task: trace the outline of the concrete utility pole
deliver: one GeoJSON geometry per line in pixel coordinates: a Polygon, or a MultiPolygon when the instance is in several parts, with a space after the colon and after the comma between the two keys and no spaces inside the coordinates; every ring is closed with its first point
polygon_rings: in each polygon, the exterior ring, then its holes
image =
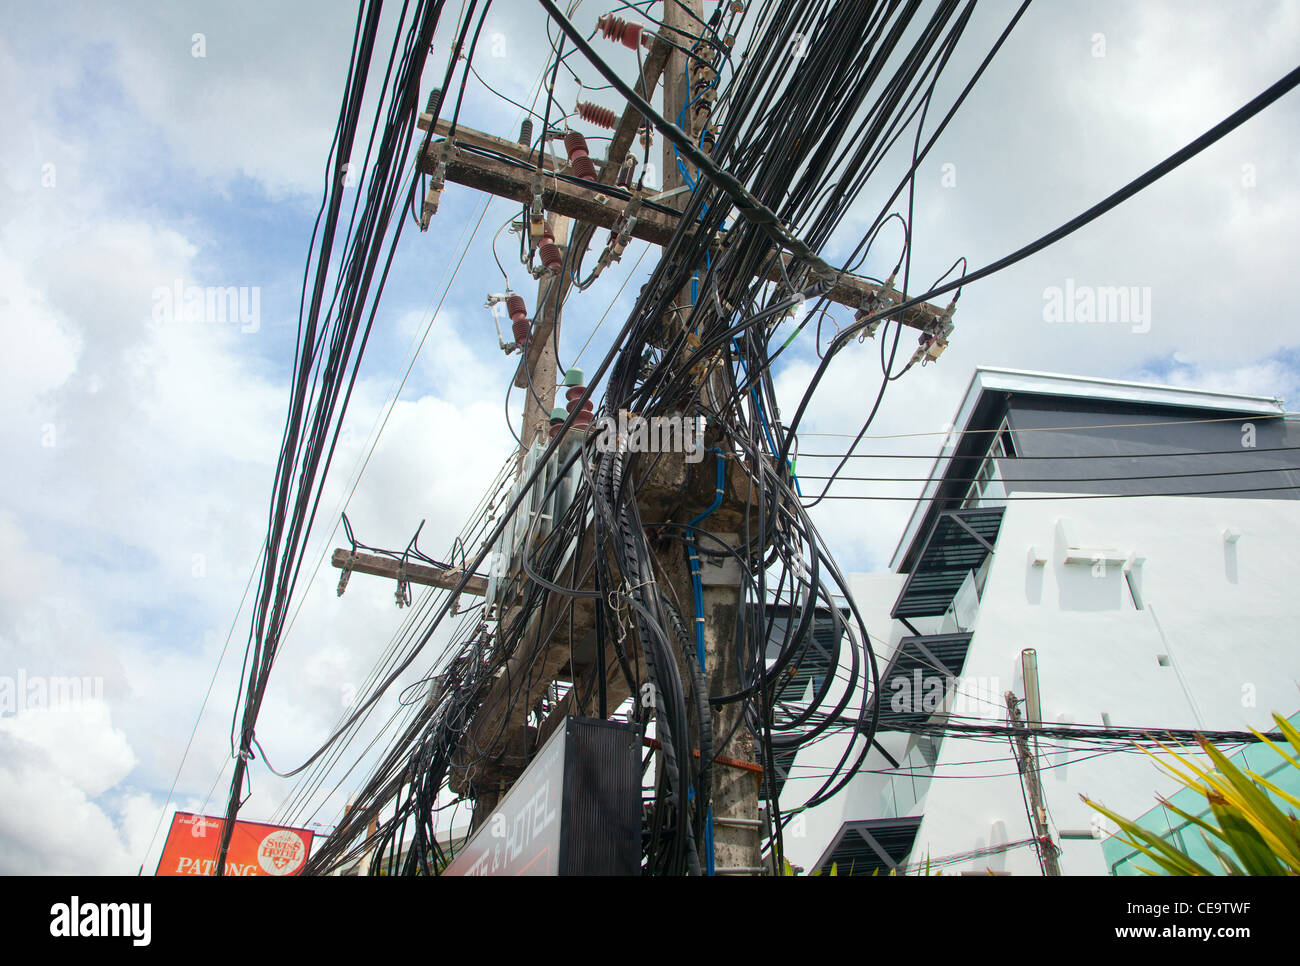
{"type": "MultiPolygon", "coordinates": [[[[593,666],[574,664],[572,643],[594,634],[594,604],[590,599],[546,603],[533,614],[503,672],[484,697],[465,736],[463,761],[453,764],[449,783],[456,794],[476,796],[474,827],[481,823],[526,765],[533,748],[540,746],[569,713],[585,713],[578,696],[591,693],[599,676],[593,666]],[[572,681],[572,687],[536,730],[529,727],[526,717],[556,680],[572,681]]],[[[588,187],[545,175],[568,168],[568,162],[542,149],[540,158],[525,145],[458,125],[448,142],[449,124],[425,113],[418,128],[439,134],[418,160],[421,171],[545,211],[562,252],[569,242],[568,219],[608,229],[620,223],[630,202],[601,188],[613,185],[644,120],[629,104],[622,112],[596,183],[588,187]]],[[[745,473],[734,473],[734,454],[708,453],[703,461],[687,465],[686,454],[661,454],[638,497],[647,526],[672,518],[684,523],[698,515],[700,527],[735,546],[751,505],[745,473]]],[[[712,714],[712,730],[718,739],[735,732],[725,744],[714,749],[712,804],[715,871],[719,874],[762,873],[759,803],[762,775],[747,727],[735,727],[743,709],[736,703],[712,714]]],[[[710,68],[672,45],[690,49],[703,29],[703,0],[668,0],[662,26],[643,59],[636,92],[649,101],[663,74],[663,114],[698,142],[710,119],[710,68]],[[701,100],[687,109],[689,95],[701,100]]],[[[720,567],[715,556],[701,562],[702,613],[681,613],[688,629],[702,622],[708,692],[716,696],[740,691],[735,639],[743,575],[735,559],[720,567]]],[[[556,310],[571,283],[567,271],[541,278],[531,336],[522,354],[514,386],[531,387],[524,405],[521,458],[535,439],[545,439],[557,382],[554,326],[560,323],[556,310]]],[[[693,601],[691,572],[680,543],[654,543],[657,562],[670,599],[693,601]]],[[[689,197],[672,143],[662,141],[659,205],[682,211],[689,197]]],[[[678,219],[667,211],[639,206],[630,236],[665,246],[674,235],[678,219]]],[[[880,285],[844,273],[827,294],[830,300],[854,309],[876,303],[880,285]]],[[[939,325],[945,309],[927,304],[911,307],[898,321],[927,332],[939,325]]],[[[689,284],[674,300],[674,308],[661,321],[661,332],[679,331],[693,301],[689,284]]],[[[631,695],[615,661],[604,679],[609,711],[631,695]]],[[[375,563],[338,551],[334,562],[365,572],[375,563]]],[[[775,262],[763,270],[766,278],[779,282],[784,274],[775,262]]],[[[421,574],[422,582],[439,585],[439,574],[421,574]]],[[[691,180],[698,183],[695,169],[683,161],[691,180]]],[[[590,533],[579,536],[590,553],[590,533]]]]}
{"type": "MultiPolygon", "coordinates": [[[[554,406],[557,377],[556,341],[558,337],[559,308],[569,288],[568,276],[563,274],[544,275],[539,279],[537,301],[533,314],[534,322],[529,346],[523,348],[519,374],[529,371],[528,377],[516,380],[516,386],[522,382],[526,392],[520,439],[522,443],[520,461],[536,439],[546,440],[551,410],[554,406]]],[[[569,218],[555,214],[550,220],[557,247],[563,259],[568,247],[569,218]]]]}
{"type": "MultiPolygon", "coordinates": [[[[715,763],[712,775],[711,803],[714,871],[720,875],[746,875],[762,873],[761,845],[763,828],[759,818],[760,772],[715,763]]],[[[704,672],[709,695],[733,694],[741,690],[735,643],[742,582],[739,564],[732,561],[720,568],[700,565],[703,608],[700,614],[686,615],[688,628],[702,622],[704,637],[704,672]]],[[[707,115],[693,110],[688,100],[701,94],[690,85],[693,61],[684,51],[673,48],[664,72],[663,115],[697,141],[701,133],[700,123],[707,123],[707,115]]],[[[735,727],[743,707],[738,703],[712,712],[712,734],[718,740],[735,730],[729,741],[714,748],[716,758],[745,763],[754,763],[753,741],[746,727],[735,727]]],[[[703,0],[669,0],[664,6],[664,33],[673,44],[690,49],[703,28],[703,0]]],[[[678,210],[685,209],[690,190],[670,194],[688,185],[686,175],[698,185],[698,172],[684,159],[679,162],[675,146],[665,137],[661,146],[663,202],[678,210]]],[[[715,495],[720,507],[726,496],[730,454],[711,454],[692,470],[704,478],[693,486],[715,495]],[[724,460],[722,491],[717,491],[718,468],[715,460],[724,460]]],[[[690,569],[684,571],[681,550],[674,544],[659,562],[674,581],[679,600],[692,601],[690,569]]],[[[691,284],[674,299],[680,311],[671,313],[660,321],[666,342],[679,330],[693,303],[691,284]]],[[[669,454],[680,466],[680,474],[689,480],[692,469],[686,466],[684,454],[669,454]]],[[[733,546],[740,542],[736,533],[722,536],[733,546]]],[[[714,531],[706,517],[699,525],[714,531]]]]}
{"type": "MultiPolygon", "coordinates": [[[[664,74],[663,113],[666,119],[677,124],[683,131],[698,136],[698,132],[693,129],[691,116],[681,117],[688,100],[690,58],[681,50],[674,48],[670,52],[664,74]]],[[[664,5],[663,32],[673,44],[689,49],[701,30],[703,7],[702,0],[669,0],[664,5]]],[[[682,186],[685,182],[678,168],[676,150],[672,143],[666,137],[662,141],[662,191],[667,192],[682,186]]],[[[679,195],[671,201],[671,205],[679,210],[685,206],[679,195]]],[[[683,161],[694,182],[696,175],[689,162],[683,161]]]]}
{"type": "Polygon", "coordinates": [[[1035,757],[1030,749],[1027,729],[1022,722],[1019,710],[1019,701],[1013,692],[1007,690],[1005,697],[1012,727],[1015,732],[1014,742],[1016,749],[1019,769],[1023,777],[1031,812],[1031,819],[1036,844],[1046,876],[1061,876],[1058,860],[1059,850],[1052,840],[1047,822],[1045,805],[1035,757]]]}

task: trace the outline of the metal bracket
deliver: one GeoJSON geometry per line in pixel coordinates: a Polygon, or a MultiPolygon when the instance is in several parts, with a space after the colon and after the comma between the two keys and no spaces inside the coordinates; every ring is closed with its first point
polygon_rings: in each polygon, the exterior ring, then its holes
{"type": "Polygon", "coordinates": [[[410,586],[404,565],[400,565],[397,572],[397,588],[395,594],[396,603],[399,609],[410,605],[411,601],[410,586]]]}

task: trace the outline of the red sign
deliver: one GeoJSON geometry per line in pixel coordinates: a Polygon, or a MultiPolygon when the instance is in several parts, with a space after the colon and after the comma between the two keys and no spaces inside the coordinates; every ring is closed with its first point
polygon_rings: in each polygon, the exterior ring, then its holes
{"type": "MultiPolygon", "coordinates": [[[[291,876],[301,873],[310,854],[313,831],[237,820],[227,853],[225,876],[291,876]]],[[[156,876],[208,876],[214,874],[224,826],[224,819],[176,812],[163,849],[156,876]]]]}

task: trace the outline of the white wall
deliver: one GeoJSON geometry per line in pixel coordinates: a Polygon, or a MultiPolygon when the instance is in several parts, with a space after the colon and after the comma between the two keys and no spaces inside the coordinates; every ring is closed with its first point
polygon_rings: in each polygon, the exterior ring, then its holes
{"type": "MultiPolygon", "coordinates": [[[[1102,725],[1106,713],[1111,725],[1222,730],[1267,729],[1273,710],[1292,715],[1300,705],[1300,556],[1296,552],[1300,502],[1182,497],[1141,498],[1012,500],[1006,510],[959,689],[981,695],[961,706],[962,714],[1000,724],[1006,720],[1005,705],[995,696],[1008,689],[1023,697],[1021,650],[1036,649],[1045,721],[1102,725]],[[1099,550],[1116,559],[1132,553],[1144,559],[1134,570],[1144,609],[1135,608],[1121,566],[1089,562],[1099,550]],[[1083,565],[1063,563],[1067,543],[1088,548],[1083,565]],[[1236,544],[1225,542],[1222,531],[1229,526],[1241,531],[1236,544]],[[1028,559],[1031,546],[1048,558],[1037,568],[1028,559]]],[[[945,737],[912,859],[937,858],[1031,837],[1020,782],[1007,738],[980,740],[945,737]]],[[[1177,787],[1142,753],[1112,754],[1066,764],[1090,751],[1085,745],[1063,752],[1044,743],[1040,763],[1052,830],[1089,828],[1094,812],[1078,799],[1081,792],[1135,818],[1177,787]]],[[[809,816],[807,854],[831,841],[822,831],[845,820],[878,817],[882,776],[861,776],[851,785],[839,807],[829,802],[827,818],[809,816]]],[[[1018,874],[1040,874],[1035,850],[1027,847],[946,867],[945,874],[988,867],[1018,874]]],[[[1099,841],[1065,842],[1061,865],[1065,874],[1106,874],[1099,841]]],[[[886,582],[859,582],[870,604],[858,603],[886,619],[893,601],[886,582]]],[[[828,757],[813,748],[805,757],[810,768],[828,757]]],[[[898,628],[887,636],[896,645],[898,628]]]]}

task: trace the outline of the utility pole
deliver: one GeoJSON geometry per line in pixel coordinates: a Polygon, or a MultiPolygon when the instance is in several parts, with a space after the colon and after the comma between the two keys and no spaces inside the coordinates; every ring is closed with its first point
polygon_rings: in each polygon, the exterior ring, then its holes
{"type": "MultiPolygon", "coordinates": [[[[674,47],[670,52],[664,74],[663,113],[666,119],[677,124],[690,135],[698,136],[699,131],[693,131],[692,116],[681,117],[688,96],[690,60],[684,52],[674,47]]],[[[690,48],[694,36],[698,35],[703,11],[703,0],[669,0],[664,5],[664,32],[666,39],[681,47],[690,48]]],[[[667,193],[686,184],[678,168],[676,150],[670,140],[662,138],[662,169],[661,190],[667,193]]],[[[681,197],[674,197],[669,203],[679,210],[684,207],[681,197]]],[[[689,163],[683,159],[683,164],[689,169],[689,163]]]]}
{"type": "MultiPolygon", "coordinates": [[[[596,602],[586,599],[548,602],[527,617],[529,624],[473,715],[448,779],[453,793],[475,797],[474,827],[479,826],[525,766],[534,748],[543,744],[569,714],[582,712],[579,695],[593,693],[599,674],[591,667],[573,665],[573,643],[594,633],[596,602]],[[562,679],[573,686],[536,729],[526,719],[555,680],[562,679]]],[[[534,219],[545,211],[553,243],[563,254],[570,243],[569,221],[627,232],[628,236],[664,246],[674,237],[678,219],[666,211],[627,200],[621,190],[608,194],[644,121],[629,103],[618,120],[605,162],[591,185],[546,176],[571,164],[548,151],[545,131],[540,154],[523,144],[447,122],[425,112],[417,126],[436,135],[417,163],[441,190],[443,179],[530,206],[534,219]]],[[[763,778],[740,702],[712,711],[712,734],[717,737],[712,786],[712,842],[705,855],[718,875],[762,873],[759,797],[763,778]]],[[[689,565],[680,543],[649,541],[670,598],[681,602],[686,627],[702,627],[705,677],[711,696],[741,691],[735,640],[744,576],[736,559],[718,567],[717,544],[709,540],[712,557],[689,565]],[[698,568],[703,606],[692,614],[693,568],[698,568]]],[[[684,518],[735,547],[751,506],[746,474],[737,472],[734,453],[711,453],[689,465],[682,454],[661,454],[638,498],[646,524],[672,519],[682,511],[684,495],[695,508],[684,518]]],[[[698,143],[710,124],[714,89],[710,47],[688,56],[703,28],[703,0],[672,0],[665,4],[664,21],[643,59],[636,92],[649,101],[663,74],[663,114],[698,143]]],[[[521,437],[521,464],[534,440],[545,439],[557,384],[556,340],[559,310],[570,283],[568,265],[541,275],[530,334],[522,350],[513,385],[526,390],[521,437]]],[[[658,204],[680,212],[687,206],[687,187],[672,143],[663,138],[658,204]]],[[[881,285],[843,272],[826,295],[832,301],[860,311],[880,304],[881,285]]],[[[945,320],[943,308],[921,303],[902,312],[897,322],[924,332],[937,331],[945,320]]],[[[691,309],[693,284],[686,285],[660,323],[661,335],[680,330],[691,309]]],[[[612,663],[601,686],[610,710],[630,696],[624,675],[612,663]]],[[[387,576],[377,562],[337,550],[334,565],[387,576]]],[[[407,579],[437,586],[449,578],[435,573],[407,574],[407,579]]],[[[774,260],[761,270],[764,278],[781,282],[785,272],[774,260]]],[[[698,183],[698,173],[683,159],[690,181],[698,183]]],[[[724,242],[721,232],[713,243],[719,252],[724,242]]]]}
{"type": "Polygon", "coordinates": [[[1013,692],[1007,690],[1005,697],[1012,728],[1015,733],[1013,740],[1016,750],[1019,769],[1023,777],[1031,812],[1031,820],[1037,849],[1047,876],[1061,876],[1058,860],[1059,850],[1053,842],[1047,823],[1045,805],[1035,757],[1030,749],[1027,729],[1022,721],[1019,710],[1019,701],[1013,692]]]}
{"type": "MultiPolygon", "coordinates": [[[[567,273],[561,272],[556,274],[545,273],[539,280],[534,322],[529,342],[538,344],[523,347],[519,375],[528,374],[526,378],[517,379],[516,385],[522,382],[526,392],[520,439],[521,443],[520,463],[536,439],[545,440],[557,384],[557,368],[556,345],[560,321],[558,309],[569,289],[567,273]]],[[[567,250],[569,218],[554,214],[548,223],[562,261],[567,250]]],[[[528,231],[530,226],[524,225],[523,230],[528,231]]]]}
{"type": "MultiPolygon", "coordinates": [[[[712,733],[718,741],[730,733],[731,739],[715,748],[716,762],[712,773],[709,865],[717,875],[748,875],[760,873],[763,830],[759,817],[759,792],[762,784],[761,773],[719,762],[754,763],[753,739],[744,726],[736,727],[743,708],[738,703],[712,711],[712,733]]],[[[741,690],[735,643],[742,582],[738,564],[731,562],[720,568],[698,563],[693,563],[701,582],[702,612],[693,615],[687,626],[703,625],[703,669],[709,695],[733,694],[741,690]]],[[[689,101],[702,95],[700,64],[677,47],[690,50],[703,25],[703,0],[672,0],[664,5],[663,33],[674,45],[664,72],[663,115],[697,141],[709,119],[707,111],[697,111],[689,101]]],[[[675,146],[665,137],[661,146],[663,202],[680,211],[686,207],[688,179],[698,184],[698,174],[684,158],[679,162],[675,146]]],[[[699,488],[713,495],[719,507],[725,501],[732,454],[711,453],[693,469],[706,477],[699,488]]],[[[661,320],[666,342],[690,311],[695,285],[688,285],[674,300],[680,309],[661,320]]],[[[683,574],[680,548],[672,547],[673,560],[661,560],[665,573],[679,578],[679,599],[692,600],[690,570],[683,574]]],[[[716,534],[733,546],[740,542],[737,534],[716,534]]],[[[683,454],[677,456],[684,477],[691,473],[683,454]]],[[[708,526],[707,517],[698,519],[701,526],[708,526]]]]}

